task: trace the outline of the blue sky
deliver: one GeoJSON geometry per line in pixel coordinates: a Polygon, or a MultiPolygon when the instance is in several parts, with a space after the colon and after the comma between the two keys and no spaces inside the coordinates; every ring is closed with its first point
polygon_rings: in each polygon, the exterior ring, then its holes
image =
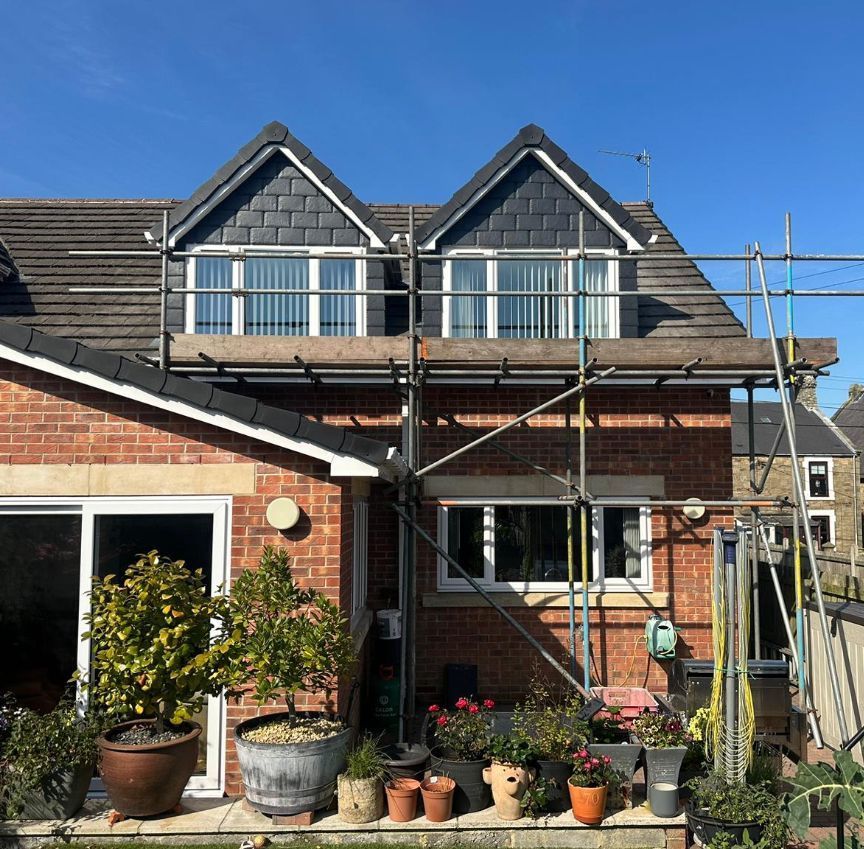
{"type": "MultiPolygon", "coordinates": [[[[848,2],[582,2],[341,2],[123,2],[99,0],[24,3],[4,0],[0,196],[185,197],[268,121],[280,119],[366,201],[442,202],[525,123],[538,123],[620,201],[644,198],[644,172],[629,160],[601,155],[598,149],[651,150],[655,207],[692,252],[735,252],[758,238],[766,251],[782,251],[784,212],[792,212],[795,251],[864,253],[861,214],[864,186],[861,33],[864,29],[864,3],[848,2]]],[[[842,361],[821,384],[820,399],[829,413],[844,400],[849,380],[864,382],[863,300],[833,299],[799,301],[796,330],[801,335],[837,335],[842,361]]],[[[864,264],[801,280],[801,285],[864,288],[864,264]]],[[[741,288],[741,268],[716,265],[705,270],[719,287],[741,288]]],[[[796,275],[827,270],[801,264],[796,275]]],[[[784,278],[779,265],[769,278],[784,278]]]]}

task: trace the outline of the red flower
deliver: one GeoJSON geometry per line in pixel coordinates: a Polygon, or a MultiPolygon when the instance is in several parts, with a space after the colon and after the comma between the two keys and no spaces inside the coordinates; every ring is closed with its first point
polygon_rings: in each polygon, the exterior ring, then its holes
{"type": "Polygon", "coordinates": [[[442,715],[442,716],[438,717],[436,721],[438,725],[444,727],[447,723],[447,717],[442,715]]]}
{"type": "Polygon", "coordinates": [[[483,703],[483,705],[485,708],[490,710],[494,708],[495,704],[494,700],[489,699],[485,699],[483,703]]]}
{"type": "Polygon", "coordinates": [[[463,697],[456,701],[455,705],[456,709],[461,710],[465,709],[468,706],[469,702],[466,698],[463,697]]]}
{"type": "Polygon", "coordinates": [[[430,713],[436,713],[440,711],[441,710],[440,706],[436,704],[433,704],[429,706],[428,711],[430,713]]]}
{"type": "Polygon", "coordinates": [[[473,714],[477,714],[479,712],[480,708],[475,704],[471,704],[468,708],[469,713],[473,714]]]}

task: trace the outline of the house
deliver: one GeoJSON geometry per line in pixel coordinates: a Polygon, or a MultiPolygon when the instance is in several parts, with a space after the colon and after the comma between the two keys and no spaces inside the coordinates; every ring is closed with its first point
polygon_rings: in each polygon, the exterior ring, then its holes
{"type": "Polygon", "coordinates": [[[864,546],[864,469],[861,464],[861,456],[864,451],[864,399],[864,388],[859,384],[851,384],[848,398],[832,418],[833,422],[842,432],[848,441],[854,446],[858,459],[858,476],[857,499],[858,512],[856,518],[859,546],[864,546]]]}
{"type": "MultiPolygon", "coordinates": [[[[800,402],[793,405],[800,469],[803,479],[814,539],[819,549],[848,555],[852,547],[859,548],[860,501],[858,489],[859,471],[858,454],[842,430],[813,403],[808,406],[800,402]]],[[[733,490],[736,497],[747,498],[750,492],[750,451],[747,403],[732,401],[733,490]]],[[[757,482],[761,480],[783,420],[781,403],[756,401],[753,409],[755,469],[757,482]]],[[[764,491],[777,495],[785,494],[795,501],[788,441],[783,435],[772,464],[765,478],[764,491]]],[[[792,521],[788,511],[766,509],[761,513],[766,522],[773,525],[772,543],[782,544],[791,538],[792,521]]],[[[742,509],[737,512],[741,519],[749,522],[749,510],[742,509]]]]}
{"type": "MultiPolygon", "coordinates": [[[[679,625],[679,655],[710,658],[709,580],[714,526],[731,527],[732,473],[730,387],[771,382],[772,349],[768,339],[751,339],[649,203],[618,203],[534,124],[524,128],[442,206],[364,203],[280,123],[269,124],[186,200],[0,200],[0,520],[7,554],[0,569],[0,634],[15,665],[0,665],[0,686],[46,704],[55,698],[76,662],[87,667],[87,650],[78,641],[90,575],[120,569],[136,552],[153,548],[204,567],[214,587],[255,564],[264,542],[286,546],[299,579],[321,588],[345,611],[359,649],[368,655],[371,611],[403,606],[415,637],[406,652],[406,687],[418,706],[441,696],[447,664],[476,665],[480,695],[507,700],[524,695],[537,657],[533,647],[423,538],[412,541],[392,507],[408,465],[414,472],[567,391],[579,377],[579,336],[586,336],[586,371],[593,382],[585,401],[586,499],[590,495],[588,621],[573,620],[589,641],[591,683],[634,684],[665,690],[670,663],[651,659],[638,642],[654,613],[679,625]],[[268,523],[268,507],[288,497],[301,509],[298,523],[282,531],[268,523]],[[417,428],[407,426],[406,373],[416,365],[417,428]],[[714,502],[698,520],[686,517],[680,503],[694,497],[714,502]],[[422,301],[416,339],[411,336],[409,299],[422,301]],[[584,335],[578,326],[580,265],[584,287],[584,335]],[[170,291],[159,297],[163,248],[170,291]],[[81,251],[136,251],[132,256],[69,254],[81,251]]],[[[578,477],[578,404],[561,401],[421,477],[416,521],[554,658],[568,656],[569,624],[566,476],[578,477]]],[[[236,792],[239,780],[230,729],[256,708],[211,700],[207,711],[207,768],[192,781],[203,792],[236,792]]],[[[798,339],[796,354],[817,365],[835,357],[834,339],[798,339]]],[[[345,710],[346,681],[335,704],[345,710]]]]}

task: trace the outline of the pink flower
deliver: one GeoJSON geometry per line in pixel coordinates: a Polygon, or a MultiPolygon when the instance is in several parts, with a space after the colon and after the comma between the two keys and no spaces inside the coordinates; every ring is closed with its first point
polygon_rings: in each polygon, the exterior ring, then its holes
{"type": "Polygon", "coordinates": [[[465,709],[469,703],[466,698],[463,697],[456,701],[455,705],[456,709],[461,710],[465,709]]]}
{"type": "Polygon", "coordinates": [[[446,716],[440,716],[436,721],[438,725],[442,727],[446,725],[448,720],[446,716]]]}
{"type": "Polygon", "coordinates": [[[433,704],[429,706],[428,711],[430,713],[436,713],[440,711],[441,710],[440,706],[436,704],[433,704]]]}
{"type": "Polygon", "coordinates": [[[602,757],[604,764],[608,764],[611,763],[611,759],[609,756],[605,755],[602,757]]]}
{"type": "Polygon", "coordinates": [[[494,708],[495,704],[494,700],[489,699],[485,699],[487,700],[484,700],[483,705],[485,708],[490,710],[494,708]]]}
{"type": "Polygon", "coordinates": [[[591,762],[590,761],[586,761],[583,765],[585,770],[589,772],[593,770],[593,766],[591,762]]]}
{"type": "Polygon", "coordinates": [[[579,753],[578,751],[578,757],[583,759],[587,759],[589,757],[589,753],[586,749],[582,749],[579,753]]]}
{"type": "Polygon", "coordinates": [[[480,708],[475,704],[471,704],[468,708],[469,713],[474,714],[480,713],[479,712],[480,708]]]}
{"type": "Polygon", "coordinates": [[[594,757],[593,759],[592,757],[590,763],[594,766],[599,766],[600,762],[598,758],[594,757]]]}

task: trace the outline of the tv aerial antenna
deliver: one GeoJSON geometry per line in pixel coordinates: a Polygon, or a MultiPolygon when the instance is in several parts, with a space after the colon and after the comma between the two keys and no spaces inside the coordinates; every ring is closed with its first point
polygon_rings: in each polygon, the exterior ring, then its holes
{"type": "Polygon", "coordinates": [[[641,152],[637,153],[623,152],[602,149],[598,152],[608,155],[627,157],[635,160],[635,162],[645,167],[646,171],[646,202],[650,203],[651,199],[650,195],[651,187],[650,169],[651,165],[651,155],[645,147],[641,152]]]}

